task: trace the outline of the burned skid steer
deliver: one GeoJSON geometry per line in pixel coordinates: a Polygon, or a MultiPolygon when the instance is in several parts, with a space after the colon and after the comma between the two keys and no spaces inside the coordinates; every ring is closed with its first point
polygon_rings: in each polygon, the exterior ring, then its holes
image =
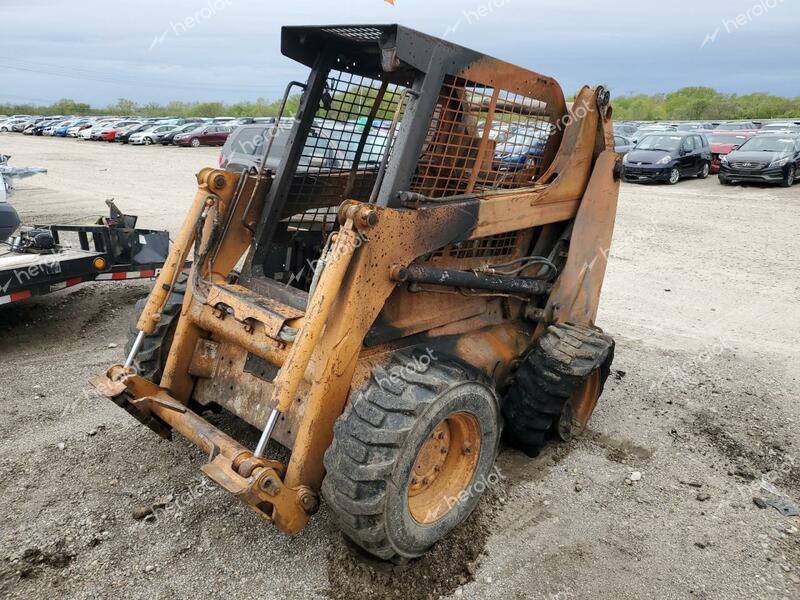
{"type": "Polygon", "coordinates": [[[594,326],[616,212],[619,156],[614,152],[609,94],[603,88],[579,90],[570,109],[555,80],[401,26],[285,27],[281,52],[311,68],[306,83],[290,83],[282,106],[295,88],[302,90],[300,105],[275,172],[265,167],[277,133],[259,139],[260,167],[238,173],[208,168],[198,173],[199,190],[169,258],[135,325],[126,364],[114,366],[93,382],[101,392],[165,438],[177,431],[210,455],[202,471],[284,532],[299,533],[324,498],[343,533],[370,553],[398,563],[419,556],[471,514],[493,470],[501,434],[532,457],[550,434],[568,436],[586,425],[602,391],[613,356],[613,340],[594,326]],[[200,415],[221,406],[264,432],[255,448],[249,448],[219,430],[200,415]],[[268,456],[269,440],[291,450],[287,465],[268,456]],[[181,273],[192,250],[195,256],[188,277],[181,273]]]}

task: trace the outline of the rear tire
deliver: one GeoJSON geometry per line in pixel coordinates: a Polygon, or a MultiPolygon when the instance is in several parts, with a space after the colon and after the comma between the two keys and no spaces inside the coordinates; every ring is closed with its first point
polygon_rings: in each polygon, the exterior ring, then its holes
{"type": "Polygon", "coordinates": [[[482,494],[499,477],[492,472],[498,449],[501,429],[500,406],[494,390],[478,374],[454,361],[432,360],[419,369],[425,358],[397,352],[386,366],[373,369],[370,380],[360,389],[353,392],[349,404],[335,425],[333,442],[326,452],[324,462],[327,473],[322,486],[322,495],[331,508],[335,521],[348,538],[374,556],[401,564],[421,555],[467,518],[475,508],[482,494]]]}
{"type": "MultiPolygon", "coordinates": [[[[138,375],[159,385],[178,323],[187,285],[188,277],[185,273],[181,273],[178,278],[162,312],[162,318],[158,323],[154,332],[146,337],[134,361],[133,366],[138,375]]],[[[125,348],[126,355],[130,353],[134,342],[138,334],[138,320],[147,302],[147,298],[143,298],[136,303],[133,317],[129,327],[129,338],[125,348]]]]}
{"type": "Polygon", "coordinates": [[[698,176],[699,179],[706,179],[709,177],[710,171],[710,163],[706,162],[704,162],[703,166],[698,176]]]}
{"type": "Polygon", "coordinates": [[[528,352],[515,373],[503,405],[503,415],[507,424],[506,431],[511,442],[531,458],[537,456],[545,446],[549,432],[557,426],[564,438],[567,432],[562,420],[571,416],[570,401],[578,395],[589,380],[594,377],[597,397],[601,395],[613,361],[614,349],[614,339],[598,330],[567,324],[551,325],[528,352]]]}

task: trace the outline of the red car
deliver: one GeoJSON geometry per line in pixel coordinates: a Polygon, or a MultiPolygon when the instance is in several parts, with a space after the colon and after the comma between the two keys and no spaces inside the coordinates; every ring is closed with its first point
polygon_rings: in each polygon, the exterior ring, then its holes
{"type": "Polygon", "coordinates": [[[727,155],[735,150],[751,137],[757,134],[757,131],[753,130],[723,131],[714,130],[705,134],[708,139],[711,148],[712,158],[710,172],[715,174],[720,172],[720,163],[721,157],[727,155]]]}
{"type": "Polygon", "coordinates": [[[101,139],[105,141],[111,142],[115,141],[117,133],[121,132],[132,125],[138,124],[138,122],[129,121],[127,122],[120,122],[116,124],[112,127],[103,130],[100,135],[101,139]]]}
{"type": "Polygon", "coordinates": [[[198,147],[202,145],[219,146],[223,146],[228,137],[233,130],[233,127],[219,124],[209,124],[209,125],[175,136],[172,143],[181,146],[187,146],[198,147]]]}

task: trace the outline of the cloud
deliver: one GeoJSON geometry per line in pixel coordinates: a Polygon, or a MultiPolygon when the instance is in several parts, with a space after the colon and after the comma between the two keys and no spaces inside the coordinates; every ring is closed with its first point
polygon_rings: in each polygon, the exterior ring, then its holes
{"type": "Polygon", "coordinates": [[[64,97],[102,105],[122,96],[141,102],[179,100],[238,100],[279,97],[288,80],[304,77],[307,70],[280,55],[280,26],[293,24],[398,22],[458,43],[557,78],[568,94],[584,84],[606,83],[615,91],[652,93],[697,84],[710,85],[729,92],[767,91],[786,95],[799,96],[797,69],[786,66],[800,50],[800,4],[786,1],[733,34],[720,35],[700,51],[704,37],[762,0],[735,0],[722,4],[676,0],[667,12],[657,4],[628,0],[602,4],[591,0],[397,0],[394,6],[380,0],[363,0],[357,4],[314,0],[278,4],[247,0],[141,0],[134,6],[97,0],[83,0],[78,4],[47,0],[4,0],[0,37],[0,100],[4,94],[53,100],[64,97]],[[177,25],[197,15],[210,15],[184,31],[177,25]],[[764,59],[784,55],[788,61],[764,59]]]}

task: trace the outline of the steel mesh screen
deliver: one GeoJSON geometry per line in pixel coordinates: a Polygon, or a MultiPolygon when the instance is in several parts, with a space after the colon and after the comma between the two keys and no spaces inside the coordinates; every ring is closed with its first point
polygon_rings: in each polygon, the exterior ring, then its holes
{"type": "MultiPolygon", "coordinates": [[[[499,189],[512,189],[531,185],[544,170],[545,150],[553,128],[546,113],[547,106],[544,102],[510,91],[483,86],[458,77],[448,77],[445,81],[429,128],[425,146],[412,182],[412,191],[434,198],[499,189]]],[[[506,258],[521,253],[519,232],[510,232],[447,246],[436,253],[432,258],[466,260],[488,258],[506,258]]]]}
{"type": "Polygon", "coordinates": [[[296,173],[291,183],[282,217],[288,220],[292,228],[307,230],[331,230],[335,224],[337,207],[346,199],[369,200],[389,139],[389,131],[398,103],[402,101],[403,87],[349,72],[342,65],[342,70],[330,71],[323,100],[302,149],[296,173]]]}
{"type": "Polygon", "coordinates": [[[355,26],[353,27],[332,27],[322,28],[322,31],[342,37],[358,41],[378,41],[383,33],[381,29],[375,27],[363,26],[355,26]]]}
{"type": "Polygon", "coordinates": [[[546,112],[547,107],[544,102],[510,91],[483,86],[451,75],[445,80],[434,115],[429,128],[425,146],[412,182],[412,190],[425,196],[439,198],[458,194],[499,189],[511,189],[530,185],[543,171],[546,145],[553,129],[546,112]]]}

